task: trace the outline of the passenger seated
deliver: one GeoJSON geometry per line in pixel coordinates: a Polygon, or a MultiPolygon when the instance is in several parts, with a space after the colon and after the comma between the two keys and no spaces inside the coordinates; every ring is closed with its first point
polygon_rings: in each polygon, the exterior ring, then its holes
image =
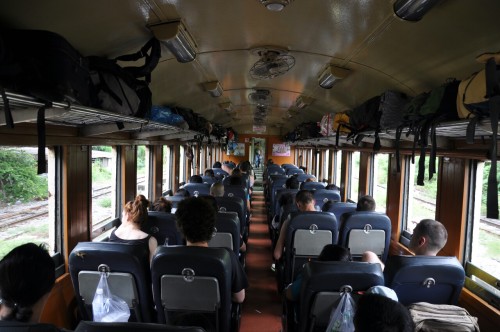
{"type": "Polygon", "coordinates": [[[223,197],[224,195],[224,186],[222,183],[218,182],[211,185],[210,190],[210,195],[214,196],[215,197],[223,197]]]}
{"type": "Polygon", "coordinates": [[[354,318],[355,332],[384,332],[388,331],[409,332],[415,331],[414,323],[408,309],[400,303],[382,295],[376,294],[365,294],[358,299],[357,308],[354,318]]]}
{"type": "Polygon", "coordinates": [[[175,193],[174,196],[188,197],[190,196],[189,192],[185,189],[183,188],[178,189],[175,193]]]}
{"type": "MultiPolygon", "coordinates": [[[[430,219],[422,219],[414,229],[409,245],[409,249],[416,255],[431,256],[436,256],[439,251],[446,245],[448,235],[447,231],[443,224],[438,221],[430,219]]],[[[383,270],[384,269],[384,265],[374,252],[368,251],[363,254],[362,261],[381,264],[383,270]]]]}
{"type": "MultiPolygon", "coordinates": [[[[206,199],[193,197],[181,201],[175,214],[177,218],[177,224],[187,241],[187,246],[208,247],[208,242],[211,238],[214,231],[216,216],[216,211],[206,199]]],[[[245,273],[236,256],[233,251],[227,249],[230,254],[231,260],[231,280],[232,302],[241,303],[245,300],[245,290],[248,286],[248,281],[245,273]]]]}
{"type": "MultiPolygon", "coordinates": [[[[300,190],[296,195],[295,200],[298,210],[302,212],[309,211],[315,211],[315,202],[314,197],[312,192],[308,190],[300,190]]],[[[283,223],[281,227],[280,234],[275,247],[274,251],[274,255],[275,260],[279,260],[282,256],[283,252],[286,235],[287,230],[289,223],[291,219],[289,216],[283,223]]]]}
{"type": "MultiPolygon", "coordinates": [[[[26,243],[15,248],[8,253],[0,262],[0,330],[29,326],[28,323],[40,323],[40,317],[51,290],[55,282],[55,265],[53,260],[43,246],[39,246],[33,243],[26,243]]],[[[26,328],[26,331],[58,331],[57,328],[49,324],[44,324],[40,326],[36,325],[31,328],[26,328]]]]}
{"type": "Polygon", "coordinates": [[[375,211],[376,207],[376,203],[373,197],[369,195],[364,195],[366,196],[362,196],[358,201],[356,211],[375,211]]]}
{"type": "Polygon", "coordinates": [[[214,178],[215,177],[215,173],[214,173],[213,169],[206,169],[204,173],[204,175],[210,177],[214,178]]]}
{"type": "Polygon", "coordinates": [[[189,183],[203,183],[203,180],[201,176],[199,175],[194,175],[190,177],[189,183]]]}
{"type": "Polygon", "coordinates": [[[152,211],[163,212],[167,213],[171,213],[172,207],[172,203],[163,197],[159,197],[153,204],[151,208],[152,211]]]}
{"type": "MultiPolygon", "coordinates": [[[[337,245],[331,244],[327,244],[323,249],[318,257],[318,261],[341,261],[345,262],[352,261],[352,258],[350,254],[349,249],[337,245]]],[[[303,277],[301,272],[297,277],[294,282],[288,285],[285,290],[285,295],[288,300],[295,301],[299,298],[302,282],[303,277]]]]}
{"type": "Polygon", "coordinates": [[[141,226],[147,219],[148,214],[147,209],[149,205],[149,201],[142,195],[138,195],[134,201],[130,201],[125,204],[122,214],[122,222],[120,226],[110,234],[109,242],[132,243],[141,243],[149,249],[150,262],[157,248],[157,241],[153,236],[142,231],[141,226]]]}

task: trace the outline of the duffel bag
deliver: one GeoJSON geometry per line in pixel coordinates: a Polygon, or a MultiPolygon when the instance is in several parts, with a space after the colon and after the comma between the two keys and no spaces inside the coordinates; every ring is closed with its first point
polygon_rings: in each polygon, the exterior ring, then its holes
{"type": "Polygon", "coordinates": [[[406,104],[408,100],[406,94],[396,91],[388,90],[381,95],[380,102],[379,110],[381,114],[380,121],[380,128],[383,129],[396,128],[402,124],[403,120],[403,109],[406,104]]]}
{"type": "Polygon", "coordinates": [[[110,111],[124,115],[144,118],[148,116],[152,106],[152,96],[149,87],[150,75],[152,71],[158,63],[161,55],[161,48],[158,40],[152,37],[139,52],[133,54],[125,55],[112,59],[94,56],[88,57],[93,93],[93,106],[101,109],[110,111]],[[145,58],[145,65],[138,67],[128,67],[122,68],[116,61],[136,61],[141,58],[145,58]],[[142,77],[146,78],[141,81],[142,77]]]}
{"type": "Polygon", "coordinates": [[[471,316],[465,309],[454,305],[432,304],[424,302],[420,302],[409,305],[408,309],[415,324],[415,331],[422,332],[444,332],[448,331],[453,332],[479,332],[479,328],[476,317],[471,316]]]}
{"type": "Polygon", "coordinates": [[[90,100],[89,84],[90,80],[87,60],[63,37],[53,32],[41,30],[0,30],[0,85],[10,89],[48,101],[64,101],[89,106],[90,100]]]}

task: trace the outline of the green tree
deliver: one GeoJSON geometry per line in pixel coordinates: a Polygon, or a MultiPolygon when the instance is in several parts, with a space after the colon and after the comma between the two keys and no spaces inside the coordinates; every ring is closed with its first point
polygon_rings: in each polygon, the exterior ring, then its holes
{"type": "Polygon", "coordinates": [[[45,199],[48,195],[48,182],[46,177],[37,175],[36,170],[36,162],[33,156],[21,150],[0,148],[0,194],[3,202],[28,201],[36,199],[45,199]]]}

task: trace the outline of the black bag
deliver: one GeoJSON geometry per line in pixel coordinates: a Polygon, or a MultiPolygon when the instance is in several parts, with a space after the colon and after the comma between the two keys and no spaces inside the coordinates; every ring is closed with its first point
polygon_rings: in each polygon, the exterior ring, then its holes
{"type": "Polygon", "coordinates": [[[158,63],[161,56],[161,50],[159,41],[153,37],[139,52],[133,54],[120,56],[114,59],[110,59],[94,56],[88,57],[93,90],[93,107],[110,111],[129,116],[134,116],[142,118],[146,117],[150,111],[152,106],[152,96],[148,85],[150,80],[150,75],[152,71],[158,63]],[[138,67],[127,67],[123,68],[117,64],[117,60],[124,61],[135,61],[141,58],[145,58],[145,65],[138,67]],[[144,80],[138,80],[143,77],[147,78],[144,80]]]}
{"type": "Polygon", "coordinates": [[[408,100],[406,94],[396,91],[388,90],[381,95],[380,102],[379,111],[381,112],[380,123],[380,129],[396,128],[402,124],[403,120],[403,109],[406,104],[408,100]]]}
{"type": "Polygon", "coordinates": [[[0,85],[10,89],[48,101],[65,101],[88,106],[90,105],[89,72],[87,61],[72,45],[61,36],[53,32],[41,30],[0,30],[0,85]]]}

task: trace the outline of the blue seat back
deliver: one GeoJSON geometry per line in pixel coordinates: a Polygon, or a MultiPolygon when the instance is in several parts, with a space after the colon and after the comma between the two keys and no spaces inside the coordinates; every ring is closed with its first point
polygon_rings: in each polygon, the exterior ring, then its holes
{"type": "Polygon", "coordinates": [[[356,300],[356,292],[361,291],[365,291],[373,286],[384,285],[384,277],[380,265],[361,262],[333,262],[311,261],[305,265],[299,301],[300,305],[299,311],[299,331],[302,332],[316,330],[325,330],[328,324],[330,314],[337,298],[339,297],[343,286],[351,286],[353,298],[356,300]]]}
{"type": "Polygon", "coordinates": [[[287,168],[285,174],[287,175],[304,174],[304,171],[302,169],[298,168],[287,168]]]}
{"type": "Polygon", "coordinates": [[[158,245],[180,245],[184,244],[184,239],[182,235],[177,228],[175,216],[174,214],[162,212],[153,211],[149,211],[147,221],[142,224],[141,229],[145,232],[152,235],[156,238],[158,245]]]}
{"type": "Polygon", "coordinates": [[[326,212],[330,212],[334,214],[335,214],[338,224],[339,229],[341,228],[342,224],[341,225],[342,220],[341,218],[342,214],[347,213],[353,212],[357,209],[357,205],[356,203],[346,202],[334,202],[336,203],[332,205],[328,211],[323,211],[326,212]]]}
{"type": "Polygon", "coordinates": [[[204,176],[206,175],[202,176],[203,182],[203,183],[211,185],[211,184],[215,183],[217,179],[213,177],[209,176],[204,176]]]}
{"type": "Polygon", "coordinates": [[[230,252],[224,248],[212,248],[189,246],[179,246],[175,247],[159,247],[152,260],[151,269],[154,299],[158,313],[158,323],[174,324],[177,314],[192,313],[192,308],[198,307],[203,298],[211,296],[198,287],[208,281],[216,279],[218,291],[218,304],[213,309],[213,314],[217,315],[218,325],[218,331],[230,331],[231,321],[231,263],[230,252]],[[162,288],[165,284],[165,280],[175,280],[179,287],[168,290],[162,288]],[[185,308],[181,311],[171,311],[166,308],[165,298],[170,303],[185,308]]]}
{"type": "Polygon", "coordinates": [[[212,169],[214,172],[215,176],[221,178],[227,175],[228,175],[228,173],[220,168],[212,168],[212,169]]]}
{"type": "Polygon", "coordinates": [[[315,178],[315,176],[311,174],[307,174],[303,173],[301,174],[297,174],[297,179],[299,182],[303,182],[307,180],[309,178],[315,178]]]}
{"type": "Polygon", "coordinates": [[[325,184],[321,182],[303,182],[300,187],[300,189],[309,190],[318,190],[325,189],[325,184]]]}
{"type": "Polygon", "coordinates": [[[240,232],[243,236],[246,227],[245,212],[244,200],[239,197],[233,197],[216,197],[216,200],[218,207],[219,212],[236,212],[238,216],[240,227],[240,232]]]}
{"type": "Polygon", "coordinates": [[[339,235],[339,245],[349,248],[354,259],[361,258],[362,253],[369,250],[375,252],[384,263],[387,259],[390,244],[391,230],[391,222],[387,215],[376,212],[354,211],[355,212],[345,213],[341,216],[339,235]]]}
{"type": "Polygon", "coordinates": [[[326,244],[336,244],[338,232],[336,217],[332,214],[323,212],[298,212],[293,214],[286,230],[284,262],[284,281],[285,285],[293,281],[294,277],[301,271],[304,264],[308,261],[317,257],[326,244]]]}
{"type": "Polygon", "coordinates": [[[105,263],[110,269],[110,276],[108,280],[111,292],[127,301],[131,310],[130,321],[149,322],[155,322],[153,301],[151,291],[151,281],[149,255],[149,251],[144,245],[107,242],[79,242],[69,255],[69,270],[76,296],[80,313],[83,320],[92,320],[92,301],[99,279],[98,266],[105,263]],[[135,300],[128,301],[131,295],[138,296],[135,300]],[[85,281],[82,276],[86,276],[85,281]],[[122,292],[127,293],[122,296],[122,292]]]}
{"type": "Polygon", "coordinates": [[[384,272],[386,285],[394,290],[398,296],[400,302],[405,305],[417,302],[426,302],[436,304],[449,304],[456,305],[465,280],[465,273],[463,268],[459,261],[454,257],[438,256],[392,256],[388,259],[384,272]]]}
{"type": "Polygon", "coordinates": [[[210,185],[205,183],[186,183],[183,188],[187,190],[192,198],[194,196],[198,197],[199,196],[210,195],[210,185]]]}
{"type": "Polygon", "coordinates": [[[172,203],[172,208],[173,208],[177,209],[178,203],[186,197],[183,196],[164,196],[166,199],[172,203]]]}
{"type": "Polygon", "coordinates": [[[240,223],[236,212],[217,212],[214,236],[210,242],[209,240],[209,247],[225,247],[231,250],[239,257],[240,239],[240,223]],[[230,238],[228,236],[230,234],[231,244],[225,243],[226,240],[230,238]]]}
{"type": "Polygon", "coordinates": [[[340,201],[341,199],[340,192],[336,190],[317,189],[313,192],[314,196],[315,202],[316,200],[315,206],[321,210],[325,202],[329,201],[327,200],[340,201]]]}

